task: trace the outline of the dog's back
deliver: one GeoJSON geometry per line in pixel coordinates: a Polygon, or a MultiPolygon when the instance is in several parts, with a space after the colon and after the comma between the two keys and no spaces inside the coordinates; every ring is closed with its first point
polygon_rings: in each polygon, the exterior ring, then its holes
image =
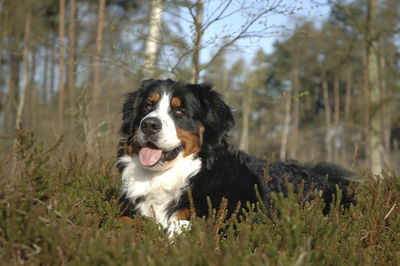
{"type": "MultiPolygon", "coordinates": [[[[277,161],[269,163],[265,160],[260,159],[241,151],[226,150],[225,152],[220,152],[212,168],[200,171],[190,182],[190,186],[197,214],[201,216],[209,214],[209,203],[205,200],[208,196],[214,208],[219,206],[222,198],[228,199],[228,204],[227,209],[230,214],[236,209],[239,202],[241,202],[241,206],[245,206],[246,202],[256,203],[259,199],[256,194],[255,189],[256,186],[260,196],[265,205],[269,206],[271,202],[271,193],[283,193],[284,197],[288,195],[288,187],[291,183],[294,187],[294,192],[297,192],[299,186],[303,186],[303,200],[309,200],[310,198],[308,194],[316,189],[321,191],[326,205],[324,209],[324,213],[328,213],[333,194],[337,193],[336,184],[340,189],[344,189],[351,181],[358,182],[353,173],[339,166],[329,163],[323,162],[316,164],[301,164],[295,161],[277,161]]],[[[347,192],[343,193],[341,203],[347,206],[353,201],[353,196],[347,192]]],[[[176,209],[187,207],[189,199],[185,198],[177,204],[176,209]]]]}

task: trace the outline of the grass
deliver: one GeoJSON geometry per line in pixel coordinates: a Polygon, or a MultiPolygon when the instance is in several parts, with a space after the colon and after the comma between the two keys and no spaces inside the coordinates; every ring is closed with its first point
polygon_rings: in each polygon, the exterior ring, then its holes
{"type": "Polygon", "coordinates": [[[151,219],[136,217],[131,224],[119,218],[118,198],[120,183],[120,178],[114,166],[114,158],[90,158],[85,154],[72,153],[63,154],[57,144],[49,148],[44,148],[34,141],[32,134],[19,132],[20,145],[0,161],[0,264],[5,265],[23,263],[53,265],[63,264],[76,265],[98,264],[125,265],[280,265],[400,265],[400,179],[393,172],[385,171],[382,175],[383,179],[378,181],[367,175],[363,175],[365,182],[355,189],[357,204],[348,210],[333,206],[328,216],[322,216],[323,203],[317,192],[312,202],[302,204],[296,194],[290,193],[288,199],[278,195],[274,195],[274,213],[271,218],[263,214],[261,205],[246,206],[247,210],[245,216],[224,222],[224,211],[213,211],[210,219],[192,218],[192,230],[181,235],[170,241],[166,233],[160,231],[151,219]],[[18,166],[13,169],[13,161],[18,166]]]}

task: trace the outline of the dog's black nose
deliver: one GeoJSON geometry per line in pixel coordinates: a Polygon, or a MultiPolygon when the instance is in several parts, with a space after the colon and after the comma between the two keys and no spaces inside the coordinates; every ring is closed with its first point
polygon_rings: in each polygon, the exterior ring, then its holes
{"type": "Polygon", "coordinates": [[[141,127],[140,125],[142,132],[146,135],[151,135],[156,133],[160,131],[162,126],[160,119],[153,117],[148,117],[141,122],[141,127]]]}

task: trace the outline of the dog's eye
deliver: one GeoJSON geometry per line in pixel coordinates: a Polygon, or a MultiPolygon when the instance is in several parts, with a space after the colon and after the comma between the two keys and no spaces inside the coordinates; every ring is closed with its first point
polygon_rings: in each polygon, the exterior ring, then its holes
{"type": "Polygon", "coordinates": [[[175,113],[176,115],[181,116],[185,113],[183,108],[182,107],[178,107],[177,109],[176,107],[175,113]]]}
{"type": "Polygon", "coordinates": [[[144,110],[148,111],[151,110],[152,106],[152,104],[150,103],[145,103],[144,108],[144,110]]]}

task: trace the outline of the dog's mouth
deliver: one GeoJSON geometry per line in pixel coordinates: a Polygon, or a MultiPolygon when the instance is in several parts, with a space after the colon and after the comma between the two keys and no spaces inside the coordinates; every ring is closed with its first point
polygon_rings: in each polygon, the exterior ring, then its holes
{"type": "Polygon", "coordinates": [[[151,167],[156,165],[160,163],[171,161],[175,159],[184,148],[184,144],[177,147],[170,151],[165,151],[161,149],[154,144],[150,142],[149,142],[139,149],[139,160],[142,165],[146,167],[151,167]]]}

